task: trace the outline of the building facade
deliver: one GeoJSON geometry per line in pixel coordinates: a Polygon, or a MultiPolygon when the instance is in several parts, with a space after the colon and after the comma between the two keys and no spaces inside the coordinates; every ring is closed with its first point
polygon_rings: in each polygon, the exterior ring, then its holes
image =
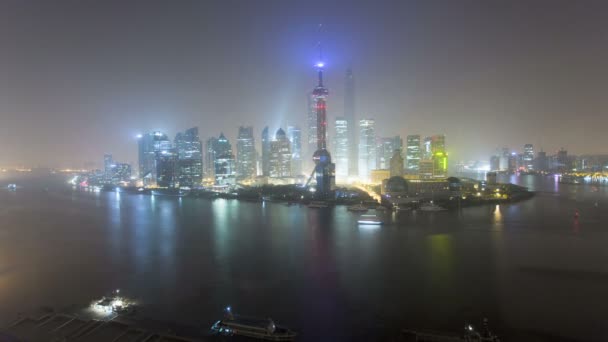
{"type": "Polygon", "coordinates": [[[266,125],[262,131],[261,145],[262,149],[261,154],[262,175],[268,177],[270,172],[270,146],[271,138],[270,140],[269,129],[266,125]]]}
{"type": "Polygon", "coordinates": [[[292,152],[291,166],[292,168],[291,173],[293,177],[297,177],[303,175],[302,154],[302,137],[301,130],[299,126],[288,126],[287,136],[291,144],[291,154],[292,152]]]}
{"type": "Polygon", "coordinates": [[[420,135],[407,135],[407,147],[406,155],[407,169],[408,173],[413,174],[417,174],[419,170],[419,165],[421,158],[420,135]]]}
{"type": "Polygon", "coordinates": [[[201,184],[203,176],[203,166],[202,157],[203,153],[201,140],[199,139],[198,127],[193,127],[177,134],[174,140],[175,146],[177,153],[177,163],[179,183],[179,187],[195,187],[201,184]]]}
{"type": "Polygon", "coordinates": [[[138,136],[138,155],[139,177],[143,182],[144,186],[157,186],[158,169],[156,163],[157,165],[157,156],[172,149],[172,144],[167,135],[158,131],[149,133],[138,136]]]}
{"type": "MultiPolygon", "coordinates": [[[[348,176],[353,177],[358,177],[358,154],[357,135],[355,115],[355,82],[353,72],[351,68],[347,68],[345,77],[344,110],[344,119],[346,122],[348,154],[347,156],[348,162],[348,176]]],[[[338,174],[338,166],[336,162],[336,171],[338,174]]]]}
{"type": "Polygon", "coordinates": [[[240,179],[248,179],[257,176],[256,163],[256,155],[254,135],[252,126],[241,126],[238,131],[237,142],[236,171],[236,177],[240,179]]]}
{"type": "Polygon", "coordinates": [[[376,150],[376,146],[375,123],[374,119],[364,119],[359,121],[359,161],[358,166],[360,179],[364,181],[370,181],[371,170],[377,169],[376,162],[377,157],[376,150]]]}
{"type": "Polygon", "coordinates": [[[279,129],[276,133],[275,138],[270,144],[270,157],[269,174],[271,178],[284,178],[291,177],[291,164],[292,158],[291,147],[291,143],[283,129],[279,129]]]}
{"type": "Polygon", "coordinates": [[[349,156],[350,152],[349,139],[349,128],[348,121],[343,117],[337,117],[335,121],[334,153],[336,168],[336,179],[343,182],[346,181],[349,175],[349,156]]]}

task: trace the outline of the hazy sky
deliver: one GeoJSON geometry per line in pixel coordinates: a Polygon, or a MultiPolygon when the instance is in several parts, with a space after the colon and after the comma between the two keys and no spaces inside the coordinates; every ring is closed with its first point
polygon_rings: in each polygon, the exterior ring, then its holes
{"type": "Polygon", "coordinates": [[[356,118],[376,118],[378,136],[444,133],[452,160],[486,158],[499,145],[520,149],[529,142],[550,152],[564,146],[572,153],[608,153],[608,68],[608,1],[462,1],[370,1],[361,5],[354,1],[172,1],[0,0],[0,165],[82,166],[85,161],[101,162],[103,152],[113,153],[119,161],[136,162],[136,133],[159,129],[173,137],[177,131],[199,125],[202,140],[223,131],[233,141],[240,124],[253,124],[257,141],[265,124],[274,129],[291,122],[304,126],[306,115],[306,94],[315,84],[317,24],[324,23],[322,38],[326,63],[326,84],[330,91],[328,106],[329,122],[342,113],[345,68],[351,65],[356,79],[356,118]]]}

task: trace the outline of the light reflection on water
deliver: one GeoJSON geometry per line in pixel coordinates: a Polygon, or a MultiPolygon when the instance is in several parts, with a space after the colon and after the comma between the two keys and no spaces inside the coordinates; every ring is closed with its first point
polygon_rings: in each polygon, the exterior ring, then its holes
{"type": "Polygon", "coordinates": [[[52,202],[37,193],[0,194],[2,208],[17,207],[22,209],[0,211],[0,299],[7,303],[0,312],[0,320],[9,318],[24,298],[31,298],[32,307],[53,303],[67,305],[99,297],[101,289],[126,288],[154,309],[153,316],[207,323],[217,319],[219,309],[230,303],[245,313],[271,316],[298,330],[308,341],[320,336],[337,337],[345,331],[365,332],[392,324],[396,326],[462,324],[453,319],[478,319],[486,315],[498,326],[559,332],[571,336],[597,336],[605,331],[602,322],[608,310],[596,303],[608,302],[604,275],[608,261],[608,238],[601,206],[606,199],[606,191],[587,193],[580,187],[560,186],[560,193],[554,195],[551,180],[531,177],[524,182],[543,192],[526,202],[466,208],[459,211],[386,213],[386,225],[369,229],[356,224],[358,216],[341,207],[315,210],[281,203],[257,203],[115,193],[51,192],[52,202]],[[583,269],[596,277],[570,277],[568,271],[583,269]],[[564,304],[563,293],[577,292],[576,299],[564,304]],[[575,207],[581,211],[580,222],[572,220],[575,207]],[[578,315],[567,325],[562,323],[573,311],[578,315]],[[73,284],[64,280],[78,278],[73,284]],[[9,266],[13,271],[2,273],[9,266]]]}

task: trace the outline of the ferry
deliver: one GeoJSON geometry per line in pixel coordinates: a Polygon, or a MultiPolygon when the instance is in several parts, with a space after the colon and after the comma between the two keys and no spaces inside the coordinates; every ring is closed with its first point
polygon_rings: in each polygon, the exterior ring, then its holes
{"type": "Polygon", "coordinates": [[[397,205],[393,207],[393,210],[397,212],[407,211],[411,211],[412,209],[411,207],[403,205],[401,206],[397,206],[397,205]]]}
{"type": "Polygon", "coordinates": [[[402,331],[402,340],[409,341],[457,342],[500,342],[498,336],[491,332],[488,326],[488,320],[484,318],[482,331],[479,331],[470,324],[466,324],[464,328],[464,333],[460,334],[442,332],[432,331],[423,331],[406,329],[402,331]]]}
{"type": "Polygon", "coordinates": [[[309,208],[328,208],[329,206],[327,202],[323,201],[311,201],[308,205],[309,208]]]}
{"type": "Polygon", "coordinates": [[[361,204],[355,204],[357,205],[352,205],[347,208],[348,211],[359,212],[367,212],[368,210],[368,209],[365,205],[361,204]]]}
{"type": "Polygon", "coordinates": [[[443,211],[448,209],[446,209],[433,203],[433,201],[430,201],[432,202],[426,203],[420,206],[420,210],[423,211],[443,211]]]}
{"type": "Polygon", "coordinates": [[[227,306],[225,318],[214,323],[211,328],[213,334],[221,336],[242,336],[261,340],[276,341],[294,341],[297,334],[286,327],[276,325],[272,318],[264,319],[240,316],[234,315],[230,307],[227,306]]]}
{"type": "Polygon", "coordinates": [[[365,225],[382,225],[384,222],[381,218],[375,215],[361,215],[358,221],[356,221],[360,224],[365,225]]]}

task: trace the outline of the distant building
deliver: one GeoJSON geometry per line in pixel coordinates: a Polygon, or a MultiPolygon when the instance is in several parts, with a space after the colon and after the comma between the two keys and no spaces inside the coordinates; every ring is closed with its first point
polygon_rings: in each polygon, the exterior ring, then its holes
{"type": "Polygon", "coordinates": [[[130,183],[132,174],[131,169],[131,165],[126,163],[114,163],[111,169],[111,183],[113,184],[130,183]]]}
{"type": "Polygon", "coordinates": [[[420,135],[407,135],[407,147],[406,151],[407,171],[412,174],[417,174],[419,170],[419,165],[421,158],[420,135]]]}
{"type": "Polygon", "coordinates": [[[215,178],[215,147],[217,143],[217,137],[212,137],[206,140],[205,147],[205,160],[203,165],[204,167],[204,176],[207,178],[215,178]]]}
{"type": "Polygon", "coordinates": [[[104,177],[106,182],[112,181],[111,180],[113,171],[113,166],[114,164],[113,159],[111,154],[104,154],[104,177]]]}
{"type": "Polygon", "coordinates": [[[157,156],[164,152],[168,152],[172,149],[172,145],[166,134],[157,131],[155,132],[149,133],[138,136],[138,148],[139,170],[139,176],[145,186],[153,186],[157,185],[157,156]]]}
{"type": "Polygon", "coordinates": [[[496,171],[500,170],[500,156],[496,155],[494,155],[490,157],[490,170],[492,171],[496,171]]]}
{"type": "Polygon", "coordinates": [[[291,177],[291,161],[292,157],[290,145],[291,144],[283,129],[278,129],[275,136],[275,140],[270,142],[270,166],[269,175],[273,178],[284,178],[291,177]]]}
{"type": "Polygon", "coordinates": [[[434,164],[432,159],[424,159],[420,161],[419,166],[419,175],[420,179],[429,179],[433,178],[434,164]]]}
{"type": "Polygon", "coordinates": [[[370,171],[376,169],[376,147],[375,124],[374,119],[364,119],[359,121],[359,161],[358,165],[359,173],[359,177],[365,181],[370,181],[370,171]]]}
{"type": "Polygon", "coordinates": [[[395,150],[401,151],[402,147],[402,139],[398,136],[382,138],[378,139],[377,152],[377,156],[376,167],[382,169],[388,169],[390,166],[390,160],[392,157],[395,150]]]}
{"type": "Polygon", "coordinates": [[[522,159],[523,161],[523,167],[527,170],[529,171],[534,169],[534,152],[533,145],[531,144],[525,144],[524,147],[524,151],[522,159]]]}
{"type": "Polygon", "coordinates": [[[404,162],[403,158],[401,154],[401,149],[397,149],[393,151],[393,155],[391,159],[390,160],[390,177],[399,176],[403,176],[404,172],[404,162]]]}
{"type": "Polygon", "coordinates": [[[346,71],[345,79],[344,108],[344,120],[346,120],[348,153],[348,176],[353,177],[358,177],[358,152],[355,115],[355,82],[352,70],[353,69],[349,68],[346,71]]]}
{"type": "Polygon", "coordinates": [[[535,160],[535,169],[539,171],[545,172],[548,171],[548,161],[547,157],[546,152],[542,151],[539,151],[535,160]]]}
{"type": "Polygon", "coordinates": [[[557,164],[556,166],[556,170],[560,172],[563,172],[568,171],[572,168],[568,155],[567,151],[563,148],[562,148],[557,152],[556,159],[557,164]]]}
{"type": "Polygon", "coordinates": [[[433,178],[443,178],[447,177],[448,167],[448,155],[446,151],[445,136],[443,135],[434,135],[431,139],[431,149],[433,165],[433,178]]]}
{"type": "Polygon", "coordinates": [[[341,181],[345,181],[349,174],[349,155],[350,151],[349,140],[349,130],[348,121],[343,117],[337,117],[335,123],[335,152],[334,152],[336,168],[336,178],[341,181]]]}
{"type": "Polygon", "coordinates": [[[213,165],[213,176],[215,185],[231,185],[235,184],[236,175],[235,160],[231,145],[227,138],[221,132],[219,138],[209,138],[207,145],[207,162],[213,165]]]}
{"type": "Polygon", "coordinates": [[[502,147],[502,152],[500,156],[499,170],[501,171],[505,171],[509,170],[509,159],[511,155],[510,151],[508,147],[502,147]]]}
{"type": "Polygon", "coordinates": [[[425,137],[424,140],[422,154],[422,159],[429,160],[432,158],[432,146],[431,148],[432,142],[432,138],[430,137],[425,137]]]}
{"type": "Polygon", "coordinates": [[[386,169],[375,169],[370,171],[370,182],[377,185],[382,184],[383,180],[390,178],[390,170],[386,169]]]}
{"type": "Polygon", "coordinates": [[[291,173],[294,178],[303,174],[302,155],[302,139],[301,130],[299,126],[288,126],[287,136],[291,144],[291,152],[292,154],[291,165],[292,168],[291,173]]]}
{"type": "Polygon", "coordinates": [[[175,188],[179,186],[179,180],[178,157],[176,149],[170,149],[168,150],[164,150],[158,153],[156,157],[156,176],[157,174],[156,184],[158,187],[169,188],[175,188]]]}
{"type": "Polygon", "coordinates": [[[201,184],[203,175],[203,168],[202,157],[203,153],[202,144],[198,132],[198,127],[194,127],[177,134],[174,140],[175,148],[177,152],[177,164],[179,183],[179,187],[194,187],[201,184]]]}
{"type": "Polygon", "coordinates": [[[262,132],[262,142],[261,140],[262,148],[262,176],[269,176],[270,172],[270,146],[271,138],[270,140],[269,129],[267,125],[262,132]]]}
{"type": "Polygon", "coordinates": [[[236,172],[236,177],[240,179],[248,179],[256,176],[256,155],[254,135],[252,126],[241,126],[238,131],[237,142],[236,172]]]}

